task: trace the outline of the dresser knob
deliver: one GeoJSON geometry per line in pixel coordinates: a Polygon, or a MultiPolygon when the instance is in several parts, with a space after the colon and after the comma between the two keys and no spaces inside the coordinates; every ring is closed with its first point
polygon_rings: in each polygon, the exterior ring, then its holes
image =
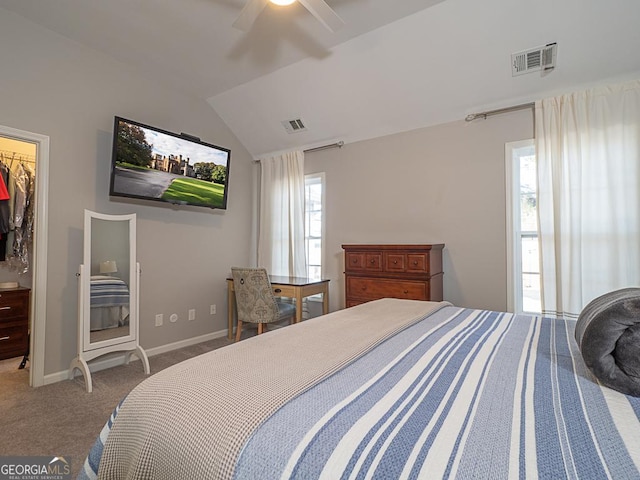
{"type": "Polygon", "coordinates": [[[0,310],[9,310],[12,308],[9,306],[3,306],[5,307],[0,307],[0,310]]]}
{"type": "Polygon", "coordinates": [[[396,264],[399,262],[396,260],[395,259],[393,263],[396,264]]]}
{"type": "Polygon", "coordinates": [[[372,259],[370,262],[372,264],[376,263],[374,262],[376,261],[372,259]]]}
{"type": "Polygon", "coordinates": [[[408,294],[408,290],[405,290],[404,293],[406,296],[408,294]]]}
{"type": "Polygon", "coordinates": [[[419,262],[415,261],[412,263],[417,266],[419,264],[417,263],[419,262]]]}
{"type": "Polygon", "coordinates": [[[0,341],[7,340],[11,339],[10,338],[10,336],[6,336],[4,337],[0,337],[0,341]]]}

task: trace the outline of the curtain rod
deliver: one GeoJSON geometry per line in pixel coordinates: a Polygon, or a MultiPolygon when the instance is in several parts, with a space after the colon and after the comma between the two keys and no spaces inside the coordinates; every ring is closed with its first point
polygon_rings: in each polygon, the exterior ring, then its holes
{"type": "Polygon", "coordinates": [[[303,152],[306,153],[332,148],[342,148],[344,145],[344,141],[338,141],[338,142],[322,146],[312,148],[304,150],[303,152]]]}
{"type": "Polygon", "coordinates": [[[501,114],[520,110],[527,109],[531,109],[535,107],[535,102],[530,102],[532,103],[527,103],[499,109],[477,113],[467,115],[464,120],[468,122],[481,118],[485,119],[489,116],[501,114]]]}
{"type": "MultiPolygon", "coordinates": [[[[342,148],[344,145],[344,141],[339,141],[334,143],[303,150],[304,153],[308,153],[322,150],[332,148],[342,148]]],[[[261,161],[256,159],[253,163],[258,163],[261,161]]]]}

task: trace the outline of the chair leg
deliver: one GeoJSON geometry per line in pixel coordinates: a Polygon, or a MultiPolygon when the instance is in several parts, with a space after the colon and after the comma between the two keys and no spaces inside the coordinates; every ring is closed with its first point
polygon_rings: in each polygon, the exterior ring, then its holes
{"type": "Polygon", "coordinates": [[[257,334],[259,335],[263,333],[264,331],[264,323],[258,323],[258,325],[257,330],[258,328],[257,334]]]}
{"type": "Polygon", "coordinates": [[[241,337],[242,327],[242,321],[238,319],[237,323],[236,332],[236,336],[235,340],[236,342],[240,341],[241,337]]]}

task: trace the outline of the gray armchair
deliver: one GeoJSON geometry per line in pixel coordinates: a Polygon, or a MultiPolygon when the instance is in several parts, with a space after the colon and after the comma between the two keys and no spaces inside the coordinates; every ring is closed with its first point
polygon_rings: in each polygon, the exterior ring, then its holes
{"type": "Polygon", "coordinates": [[[271,286],[266,269],[262,268],[247,268],[231,267],[237,310],[236,342],[240,340],[243,323],[247,322],[257,324],[259,334],[263,333],[266,324],[290,318],[292,321],[295,317],[296,312],[295,305],[277,301],[271,286]]]}

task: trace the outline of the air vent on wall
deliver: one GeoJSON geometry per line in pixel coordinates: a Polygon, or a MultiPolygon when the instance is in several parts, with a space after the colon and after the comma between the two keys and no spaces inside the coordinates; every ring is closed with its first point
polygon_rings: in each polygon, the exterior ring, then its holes
{"type": "Polygon", "coordinates": [[[299,117],[298,119],[288,120],[281,122],[285,129],[289,133],[295,133],[303,131],[306,131],[306,127],[303,122],[299,117]]]}
{"type": "Polygon", "coordinates": [[[554,69],[555,67],[557,52],[557,43],[552,43],[539,47],[516,53],[511,55],[512,72],[512,76],[516,76],[533,72],[540,71],[544,74],[554,69]]]}

